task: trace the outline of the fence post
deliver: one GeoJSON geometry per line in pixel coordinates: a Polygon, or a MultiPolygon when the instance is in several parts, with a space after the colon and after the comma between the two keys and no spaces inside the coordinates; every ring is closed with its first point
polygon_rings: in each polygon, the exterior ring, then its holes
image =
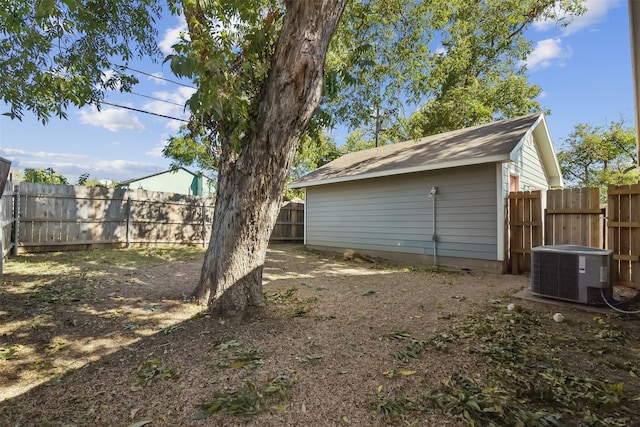
{"type": "Polygon", "coordinates": [[[14,200],[13,217],[13,224],[14,222],[13,231],[13,241],[12,254],[17,257],[18,253],[19,238],[20,218],[20,198],[19,185],[16,185],[15,188],[14,200]]]}
{"type": "Polygon", "coordinates": [[[206,203],[204,200],[202,203],[202,242],[203,248],[206,247],[206,237],[207,233],[206,226],[206,203]]]}
{"type": "Polygon", "coordinates": [[[130,249],[130,236],[131,214],[131,196],[128,196],[127,200],[126,213],[126,247],[130,249]]]}
{"type": "Polygon", "coordinates": [[[290,228],[290,236],[293,240],[294,239],[298,237],[297,233],[298,217],[298,204],[296,203],[291,203],[289,204],[290,212],[290,219],[291,223],[290,228]]]}

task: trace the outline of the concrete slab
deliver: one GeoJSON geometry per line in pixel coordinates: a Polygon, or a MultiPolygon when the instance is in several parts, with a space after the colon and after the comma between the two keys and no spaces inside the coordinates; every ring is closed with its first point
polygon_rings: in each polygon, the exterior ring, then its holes
{"type": "Polygon", "coordinates": [[[608,314],[615,313],[615,311],[605,306],[601,306],[581,304],[550,298],[546,298],[531,294],[529,287],[516,292],[513,297],[520,299],[558,307],[575,309],[591,313],[608,314]]]}

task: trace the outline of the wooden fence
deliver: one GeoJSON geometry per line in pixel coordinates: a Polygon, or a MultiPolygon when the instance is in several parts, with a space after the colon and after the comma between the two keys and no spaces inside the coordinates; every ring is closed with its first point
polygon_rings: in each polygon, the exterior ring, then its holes
{"type": "Polygon", "coordinates": [[[510,223],[510,253],[511,273],[516,274],[530,271],[531,265],[530,255],[531,248],[542,244],[549,245],[571,244],[610,249],[613,251],[614,264],[613,268],[614,284],[640,288],[640,184],[628,186],[609,186],[608,191],[608,203],[606,208],[601,207],[599,189],[593,188],[555,190],[546,191],[546,207],[544,214],[544,220],[541,224],[536,218],[543,218],[541,192],[514,192],[509,195],[510,223]],[[543,238],[540,234],[543,229],[543,238]]]}
{"type": "Polygon", "coordinates": [[[614,276],[617,284],[640,288],[640,183],[635,185],[613,186],[608,186],[608,213],[608,235],[609,247],[614,253],[614,276]]]}
{"type": "MultiPolygon", "coordinates": [[[[157,245],[206,245],[209,240],[211,222],[213,218],[214,199],[170,193],[154,192],[142,190],[91,188],[79,186],[65,186],[23,182],[12,192],[5,192],[2,199],[3,237],[15,247],[15,253],[47,251],[73,250],[97,247],[123,247],[157,245]]],[[[276,241],[303,241],[303,204],[291,204],[283,207],[280,216],[283,220],[277,224],[272,237],[276,241]]]]}
{"type": "Polygon", "coordinates": [[[547,191],[547,195],[544,225],[544,245],[560,245],[567,244],[587,246],[598,248],[605,248],[606,244],[604,223],[606,210],[600,207],[600,193],[598,188],[572,188],[574,189],[553,190],[547,191]]]}
{"type": "Polygon", "coordinates": [[[541,196],[541,191],[534,191],[532,192],[514,192],[509,194],[510,251],[511,273],[516,274],[526,271],[530,271],[531,267],[531,248],[542,245],[543,241],[543,226],[541,196]]]}

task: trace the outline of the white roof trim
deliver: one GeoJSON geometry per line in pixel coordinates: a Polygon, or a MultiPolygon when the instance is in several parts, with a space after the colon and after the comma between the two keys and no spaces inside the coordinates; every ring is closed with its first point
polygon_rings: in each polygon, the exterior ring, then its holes
{"type": "Polygon", "coordinates": [[[408,173],[437,170],[456,167],[490,163],[502,163],[512,161],[509,155],[495,155],[471,159],[467,159],[455,161],[424,165],[406,168],[367,173],[313,181],[309,181],[298,183],[293,183],[288,186],[290,188],[300,188],[351,181],[389,176],[400,175],[408,173]]]}

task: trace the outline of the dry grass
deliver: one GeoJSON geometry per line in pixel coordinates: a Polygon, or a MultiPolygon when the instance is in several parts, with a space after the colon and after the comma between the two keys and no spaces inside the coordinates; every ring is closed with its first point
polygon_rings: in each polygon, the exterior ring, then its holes
{"type": "Polygon", "coordinates": [[[513,293],[529,285],[526,277],[462,274],[345,262],[338,258],[285,246],[270,248],[264,279],[269,306],[236,323],[213,319],[187,299],[195,286],[203,256],[202,250],[161,249],[33,255],[10,260],[5,266],[4,286],[0,290],[0,426],[124,426],[161,425],[180,426],[221,425],[290,426],[461,425],[559,425],[633,425],[640,410],[634,398],[640,393],[639,333],[636,319],[591,314],[572,308],[561,309],[568,321],[555,324],[550,317],[558,308],[518,300],[521,310],[506,311],[513,293]]]}

